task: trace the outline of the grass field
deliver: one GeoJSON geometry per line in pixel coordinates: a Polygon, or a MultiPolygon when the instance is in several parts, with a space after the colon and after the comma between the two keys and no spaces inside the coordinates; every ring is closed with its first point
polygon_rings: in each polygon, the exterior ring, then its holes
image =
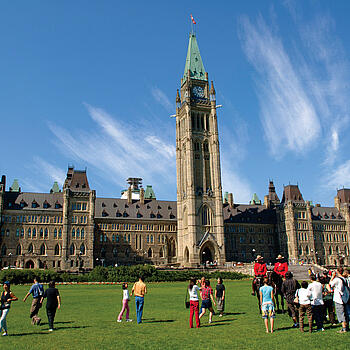
{"type": "MultiPolygon", "coordinates": [[[[7,319],[10,337],[0,337],[0,349],[147,349],[236,349],[350,349],[350,334],[336,334],[340,327],[329,328],[326,324],[326,331],[321,333],[300,333],[298,329],[290,329],[292,323],[287,314],[277,316],[275,326],[276,331],[272,334],[266,334],[256,304],[256,298],[250,295],[250,281],[224,281],[227,293],[226,306],[226,315],[221,318],[214,316],[212,325],[208,325],[208,315],[203,316],[201,329],[188,329],[189,310],[185,308],[184,302],[187,283],[157,283],[149,284],[144,308],[143,323],[139,325],[135,322],[129,323],[116,323],[116,318],[121,308],[121,287],[108,285],[70,285],[58,287],[62,297],[62,309],[57,313],[54,333],[49,333],[45,308],[40,311],[43,322],[42,326],[32,326],[29,314],[31,298],[25,303],[21,302],[29,286],[13,286],[12,290],[20,300],[13,303],[7,319]]],[[[134,300],[130,302],[131,319],[136,320],[134,300]]]]}

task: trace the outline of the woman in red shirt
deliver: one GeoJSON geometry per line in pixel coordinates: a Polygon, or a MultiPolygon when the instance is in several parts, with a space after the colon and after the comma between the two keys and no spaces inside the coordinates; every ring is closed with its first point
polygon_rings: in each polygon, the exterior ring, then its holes
{"type": "Polygon", "coordinates": [[[205,282],[205,286],[201,288],[201,293],[202,303],[201,307],[202,311],[199,317],[200,319],[205,313],[207,308],[208,310],[209,308],[209,323],[213,322],[212,321],[212,317],[214,312],[212,305],[212,304],[216,305],[213,295],[213,291],[211,287],[210,286],[210,282],[211,281],[207,280],[205,282]]]}

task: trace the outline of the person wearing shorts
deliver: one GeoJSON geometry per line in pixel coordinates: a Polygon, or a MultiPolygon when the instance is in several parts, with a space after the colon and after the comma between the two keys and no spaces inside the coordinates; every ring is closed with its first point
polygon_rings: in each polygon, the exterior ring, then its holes
{"type": "Polygon", "coordinates": [[[211,287],[210,286],[210,282],[211,281],[207,280],[205,282],[205,286],[201,288],[201,296],[202,300],[201,309],[202,310],[199,319],[201,319],[204,315],[207,308],[209,311],[209,323],[213,322],[212,321],[212,317],[214,312],[212,305],[212,304],[216,305],[213,295],[213,291],[211,287]]]}
{"type": "Polygon", "coordinates": [[[275,314],[274,301],[274,296],[273,289],[272,287],[268,285],[268,278],[266,277],[265,276],[263,281],[264,285],[259,289],[261,308],[262,313],[262,317],[264,320],[265,327],[266,329],[266,333],[269,333],[268,320],[269,318],[270,320],[270,332],[273,333],[274,323],[275,314]]]}

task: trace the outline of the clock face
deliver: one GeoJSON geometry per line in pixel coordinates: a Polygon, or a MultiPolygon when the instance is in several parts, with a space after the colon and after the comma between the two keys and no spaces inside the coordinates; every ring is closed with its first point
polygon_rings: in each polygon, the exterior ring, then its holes
{"type": "Polygon", "coordinates": [[[192,90],[193,95],[198,98],[203,98],[204,96],[204,89],[200,86],[194,86],[192,90]]]}

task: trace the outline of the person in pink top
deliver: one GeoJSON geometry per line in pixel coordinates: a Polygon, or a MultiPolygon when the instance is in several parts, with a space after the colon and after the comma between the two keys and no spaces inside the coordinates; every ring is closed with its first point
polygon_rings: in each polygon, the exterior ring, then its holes
{"type": "Polygon", "coordinates": [[[207,308],[208,310],[209,308],[209,323],[213,322],[212,321],[212,317],[214,312],[212,305],[212,304],[216,305],[213,295],[213,291],[211,287],[210,286],[210,282],[211,281],[207,280],[205,282],[205,286],[201,288],[201,292],[202,304],[201,308],[202,310],[199,319],[205,314],[207,308]]]}
{"type": "Polygon", "coordinates": [[[128,289],[127,290],[128,286],[127,282],[122,284],[123,294],[123,304],[122,309],[118,316],[117,321],[118,322],[122,322],[122,317],[126,309],[126,322],[130,322],[133,320],[129,319],[129,307],[128,303],[130,299],[128,289]]]}

